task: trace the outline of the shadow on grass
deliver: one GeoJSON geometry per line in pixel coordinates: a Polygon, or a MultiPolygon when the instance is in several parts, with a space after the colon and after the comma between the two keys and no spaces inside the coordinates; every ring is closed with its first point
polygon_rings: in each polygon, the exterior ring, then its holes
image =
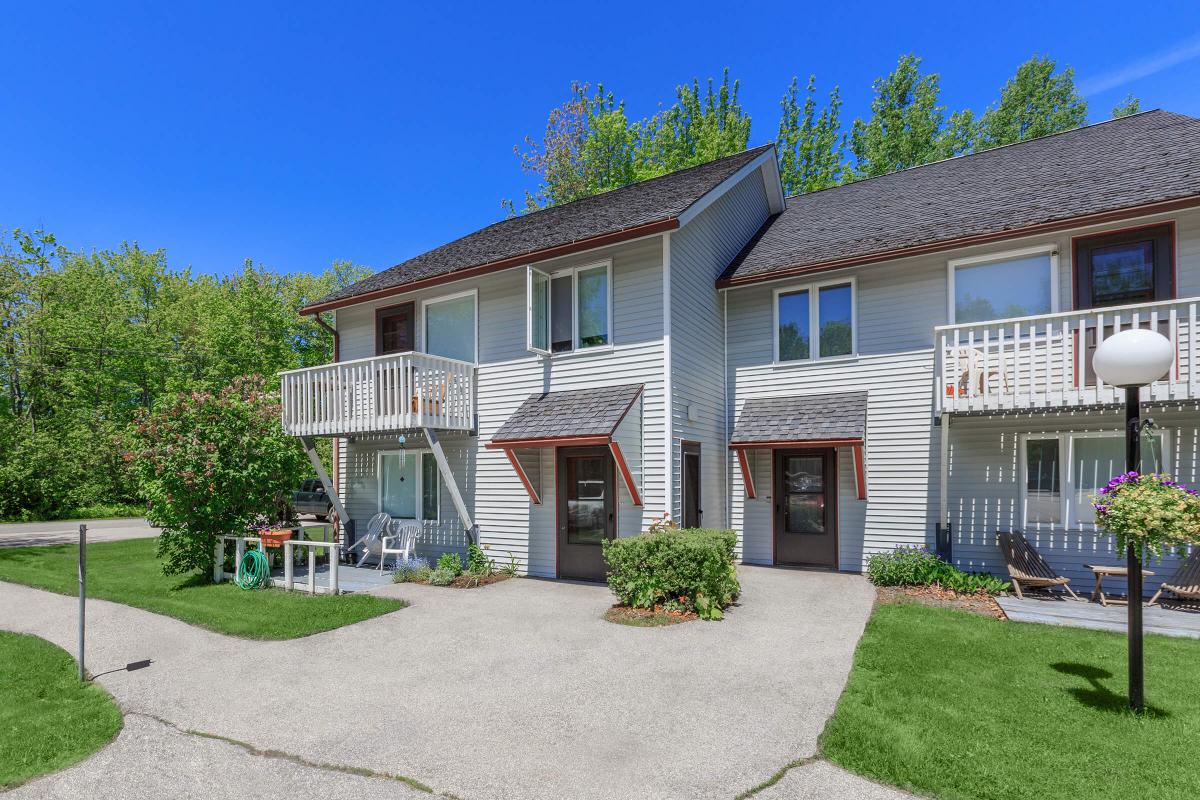
{"type": "MultiPolygon", "coordinates": [[[[1065,690],[1080,703],[1091,708],[1112,713],[1131,713],[1126,695],[1114,692],[1105,686],[1102,681],[1113,677],[1111,672],[1091,665],[1069,662],[1060,662],[1050,665],[1053,669],[1063,674],[1081,678],[1090,684],[1089,688],[1075,687],[1065,690]]],[[[1142,717],[1166,718],[1170,714],[1161,708],[1147,704],[1142,717]]]]}

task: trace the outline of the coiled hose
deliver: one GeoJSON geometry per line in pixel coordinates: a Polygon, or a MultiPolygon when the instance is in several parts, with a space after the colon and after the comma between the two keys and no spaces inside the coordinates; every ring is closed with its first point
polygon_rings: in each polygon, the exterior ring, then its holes
{"type": "Polygon", "coordinates": [[[260,550],[248,550],[244,554],[240,564],[236,581],[237,585],[244,590],[251,590],[268,587],[270,581],[270,566],[265,554],[260,550]]]}

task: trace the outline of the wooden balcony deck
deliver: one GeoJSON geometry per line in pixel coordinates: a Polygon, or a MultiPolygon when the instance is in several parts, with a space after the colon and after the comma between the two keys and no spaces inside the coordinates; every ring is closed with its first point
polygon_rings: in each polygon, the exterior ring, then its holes
{"type": "Polygon", "coordinates": [[[1141,390],[1144,403],[1200,400],[1200,365],[1197,361],[1198,338],[1197,317],[1200,296],[1165,302],[1148,303],[976,323],[939,326],[935,328],[936,371],[935,402],[940,413],[996,413],[1042,409],[1062,409],[1123,403],[1123,390],[1103,383],[1092,370],[1092,357],[1100,341],[1124,329],[1143,328],[1158,331],[1174,343],[1176,354],[1175,366],[1160,380],[1141,390]]]}
{"type": "Polygon", "coordinates": [[[350,436],[360,433],[400,431],[425,427],[441,430],[472,431],[475,425],[475,364],[421,353],[407,352],[289,371],[281,373],[282,425],[287,434],[298,436],[350,436]]]}

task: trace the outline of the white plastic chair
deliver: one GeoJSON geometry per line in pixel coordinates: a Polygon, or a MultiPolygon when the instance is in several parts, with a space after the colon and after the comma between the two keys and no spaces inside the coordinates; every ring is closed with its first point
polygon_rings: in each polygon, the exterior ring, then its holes
{"type": "Polygon", "coordinates": [[[412,557],[417,539],[422,530],[421,523],[415,520],[405,519],[398,519],[391,522],[389,526],[390,534],[381,538],[381,553],[379,565],[380,572],[382,572],[384,564],[388,555],[394,555],[397,568],[402,560],[407,560],[412,557]]]}
{"type": "Polygon", "coordinates": [[[998,378],[1004,392],[1008,392],[1009,388],[1006,371],[995,366],[989,367],[985,373],[983,353],[977,349],[969,347],[957,347],[954,352],[956,357],[959,373],[957,390],[960,396],[967,396],[973,389],[979,396],[983,394],[984,384],[994,378],[998,378]]]}
{"type": "Polygon", "coordinates": [[[381,538],[387,531],[392,519],[387,513],[380,512],[369,519],[365,535],[351,546],[347,551],[352,551],[357,548],[363,548],[355,567],[361,567],[369,557],[376,556],[380,558],[382,564],[382,545],[381,538]]]}

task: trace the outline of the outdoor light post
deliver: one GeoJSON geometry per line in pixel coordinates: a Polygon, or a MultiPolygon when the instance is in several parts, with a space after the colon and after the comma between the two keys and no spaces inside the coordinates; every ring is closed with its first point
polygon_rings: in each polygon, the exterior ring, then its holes
{"type": "MultiPolygon", "coordinates": [[[[1161,378],[1170,368],[1174,360],[1174,348],[1171,341],[1154,331],[1142,329],[1128,329],[1103,340],[1093,356],[1093,367],[1098,377],[1105,382],[1125,390],[1126,448],[1126,472],[1141,472],[1140,441],[1141,428],[1140,409],[1140,389],[1161,378]]],[[[1142,602],[1142,572],[1141,553],[1131,542],[1127,547],[1127,613],[1129,704],[1133,710],[1140,713],[1144,706],[1142,602]]]]}

